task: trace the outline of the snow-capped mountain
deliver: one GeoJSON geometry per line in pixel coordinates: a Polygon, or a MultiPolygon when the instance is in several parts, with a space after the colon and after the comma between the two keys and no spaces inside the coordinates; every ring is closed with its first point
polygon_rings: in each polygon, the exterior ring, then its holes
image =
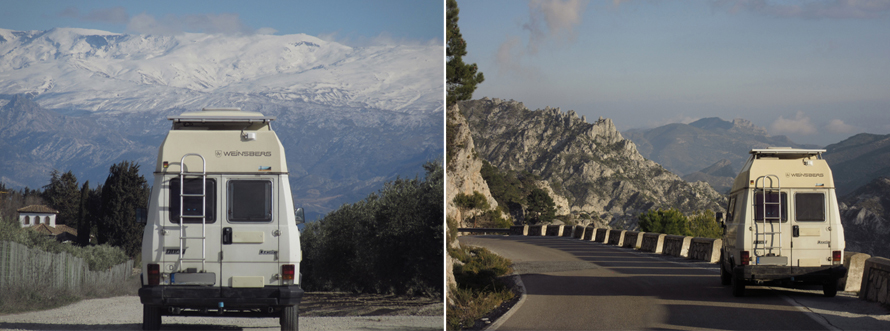
{"type": "Polygon", "coordinates": [[[316,217],[348,202],[358,201],[397,176],[410,177],[422,172],[422,163],[443,158],[444,51],[442,45],[351,47],[306,35],[235,35],[185,34],[173,36],[132,35],[73,28],[58,28],[45,31],[15,31],[0,29],[0,179],[8,185],[36,188],[48,184],[50,170],[73,171],[81,182],[103,183],[110,165],[125,160],[139,161],[143,174],[151,179],[157,148],[170,126],[167,116],[208,107],[237,107],[278,117],[273,126],[285,146],[295,199],[316,217]]]}
{"type": "Polygon", "coordinates": [[[286,105],[291,101],[416,113],[441,111],[443,83],[443,49],[442,45],[424,46],[387,46],[354,48],[306,35],[229,35],[186,34],[171,36],[131,35],[72,28],[57,28],[45,31],[15,31],[0,29],[0,91],[9,94],[27,93],[35,95],[42,106],[51,109],[69,109],[128,112],[175,108],[198,109],[207,105],[241,103],[286,105]]]}

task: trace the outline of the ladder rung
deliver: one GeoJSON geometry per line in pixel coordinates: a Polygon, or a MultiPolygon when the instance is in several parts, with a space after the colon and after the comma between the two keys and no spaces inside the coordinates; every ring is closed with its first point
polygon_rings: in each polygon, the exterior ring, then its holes
{"type": "Polygon", "coordinates": [[[179,195],[182,197],[204,197],[207,195],[205,194],[188,194],[184,193],[179,195]]]}
{"type": "Polygon", "coordinates": [[[180,218],[203,218],[206,216],[204,215],[180,215],[180,218]]]}
{"type": "Polygon", "coordinates": [[[178,237],[181,239],[206,239],[206,237],[178,237]]]}

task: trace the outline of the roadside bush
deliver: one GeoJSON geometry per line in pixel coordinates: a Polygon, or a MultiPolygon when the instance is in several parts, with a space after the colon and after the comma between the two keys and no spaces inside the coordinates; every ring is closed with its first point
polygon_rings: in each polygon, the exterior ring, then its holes
{"type": "Polygon", "coordinates": [[[689,236],[692,234],[690,230],[687,218],[677,209],[672,208],[667,210],[660,209],[656,211],[651,209],[646,213],[640,214],[639,219],[639,225],[642,231],[678,235],[689,236]]]}
{"type": "Polygon", "coordinates": [[[383,189],[354,204],[346,204],[316,222],[307,224],[300,236],[304,260],[301,264],[305,290],[310,291],[329,291],[333,290],[354,292],[417,295],[440,297],[443,291],[443,271],[442,264],[444,224],[443,210],[444,194],[443,169],[440,163],[428,163],[424,165],[426,172],[424,180],[399,179],[385,184],[383,189]]]}
{"type": "Polygon", "coordinates": [[[499,256],[484,248],[478,247],[467,248],[463,247],[459,250],[449,250],[450,255],[464,264],[454,264],[454,271],[457,287],[451,289],[452,297],[451,303],[447,308],[447,325],[449,330],[457,330],[467,327],[472,327],[475,321],[499,306],[504,302],[514,298],[514,293],[499,278],[512,272],[510,260],[499,256]]]}

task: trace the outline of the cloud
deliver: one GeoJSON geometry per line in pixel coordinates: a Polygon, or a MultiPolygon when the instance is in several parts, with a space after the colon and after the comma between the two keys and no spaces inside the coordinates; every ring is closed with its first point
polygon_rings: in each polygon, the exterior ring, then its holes
{"type": "Polygon", "coordinates": [[[118,24],[126,24],[129,20],[129,16],[127,13],[125,8],[118,6],[116,7],[95,9],[84,15],[81,15],[79,9],[75,7],[68,7],[58,14],[59,17],[73,18],[84,21],[118,24]]]}
{"type": "Polygon", "coordinates": [[[813,1],[800,3],[796,2],[790,4],[785,2],[765,0],[712,0],[712,6],[716,8],[728,8],[729,13],[735,13],[741,11],[746,11],[769,16],[788,18],[821,19],[876,19],[888,17],[890,13],[890,1],[880,0],[847,0],[813,1]]]}
{"type": "Polygon", "coordinates": [[[528,4],[529,8],[529,15],[525,23],[521,24],[522,30],[528,31],[528,38],[523,47],[523,40],[515,36],[510,36],[499,46],[495,59],[500,73],[516,73],[528,77],[541,76],[537,69],[525,67],[522,63],[525,58],[536,54],[543,47],[552,43],[558,46],[573,43],[577,37],[575,29],[581,22],[583,13],[586,8],[587,1],[581,0],[555,0],[551,1],[537,0],[530,0],[528,4]]]}
{"type": "Polygon", "coordinates": [[[838,119],[833,119],[826,125],[826,129],[831,133],[840,134],[845,134],[854,133],[860,130],[854,126],[846,124],[842,120],[838,119]]]}
{"type": "Polygon", "coordinates": [[[775,134],[776,133],[810,135],[816,133],[816,130],[809,117],[806,116],[802,111],[798,111],[794,118],[787,119],[781,116],[770,126],[770,131],[775,134]]]}
{"type": "Polygon", "coordinates": [[[523,29],[528,30],[530,34],[528,44],[529,52],[533,54],[537,53],[539,47],[548,40],[572,42],[576,39],[575,27],[581,23],[581,15],[585,10],[587,2],[579,0],[556,0],[552,1],[534,0],[529,1],[529,18],[528,22],[523,24],[523,29]]]}
{"type": "Polygon", "coordinates": [[[352,47],[392,46],[439,46],[443,45],[442,39],[434,38],[427,40],[394,37],[391,33],[384,31],[374,37],[360,36],[355,37],[343,36],[338,32],[334,31],[335,32],[319,33],[316,37],[325,41],[334,42],[352,47]]]}
{"type": "Polygon", "coordinates": [[[240,19],[239,15],[232,13],[212,14],[166,15],[160,18],[144,13],[138,14],[131,17],[123,6],[95,9],[83,15],[77,7],[68,7],[59,13],[59,17],[73,18],[82,21],[107,23],[125,25],[128,31],[141,34],[167,35],[180,34],[186,32],[193,32],[213,34],[275,34],[277,30],[270,28],[263,28],[255,30],[245,25],[240,19]]]}

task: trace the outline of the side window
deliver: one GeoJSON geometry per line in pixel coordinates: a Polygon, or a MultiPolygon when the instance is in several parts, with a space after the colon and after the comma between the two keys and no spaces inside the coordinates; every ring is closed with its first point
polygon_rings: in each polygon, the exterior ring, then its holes
{"type": "Polygon", "coordinates": [[[754,204],[755,208],[754,213],[755,217],[755,221],[764,221],[764,212],[767,221],[776,221],[779,216],[779,210],[781,210],[781,222],[787,222],[787,195],[784,191],[780,195],[774,192],[770,192],[766,194],[766,198],[764,201],[764,194],[761,192],[757,192],[754,197],[754,204]],[[781,201],[779,200],[781,195],[781,201]]]}
{"type": "Polygon", "coordinates": [[[49,225],[50,223],[50,217],[48,216],[46,216],[44,222],[45,220],[45,224],[49,225]]]}
{"type": "Polygon", "coordinates": [[[730,197],[728,206],[727,208],[726,223],[733,223],[734,217],[733,219],[734,213],[737,197],[739,196],[735,195],[730,197]]]}
{"type": "MultiPolygon", "coordinates": [[[[204,202],[204,197],[190,195],[195,194],[200,195],[202,191],[202,182],[200,178],[186,178],[184,187],[183,189],[185,196],[180,197],[180,178],[175,178],[170,180],[169,191],[169,218],[170,222],[178,224],[180,219],[180,198],[182,198],[182,211],[184,216],[202,216],[201,207],[204,202]]],[[[213,179],[206,179],[206,203],[204,213],[207,224],[215,223],[216,219],[216,181],[213,179]]],[[[186,217],[184,223],[202,223],[201,218],[191,217],[186,217]]]]}
{"type": "Polygon", "coordinates": [[[24,219],[24,224],[26,225],[30,225],[30,216],[28,216],[26,215],[24,219]]]}
{"type": "Polygon", "coordinates": [[[240,222],[271,222],[272,218],[272,188],[271,181],[265,180],[230,180],[228,183],[228,202],[227,213],[229,221],[240,222]]]}
{"type": "Polygon", "coordinates": [[[797,193],[795,196],[795,212],[797,221],[825,221],[825,197],[823,193],[797,193]]]}

